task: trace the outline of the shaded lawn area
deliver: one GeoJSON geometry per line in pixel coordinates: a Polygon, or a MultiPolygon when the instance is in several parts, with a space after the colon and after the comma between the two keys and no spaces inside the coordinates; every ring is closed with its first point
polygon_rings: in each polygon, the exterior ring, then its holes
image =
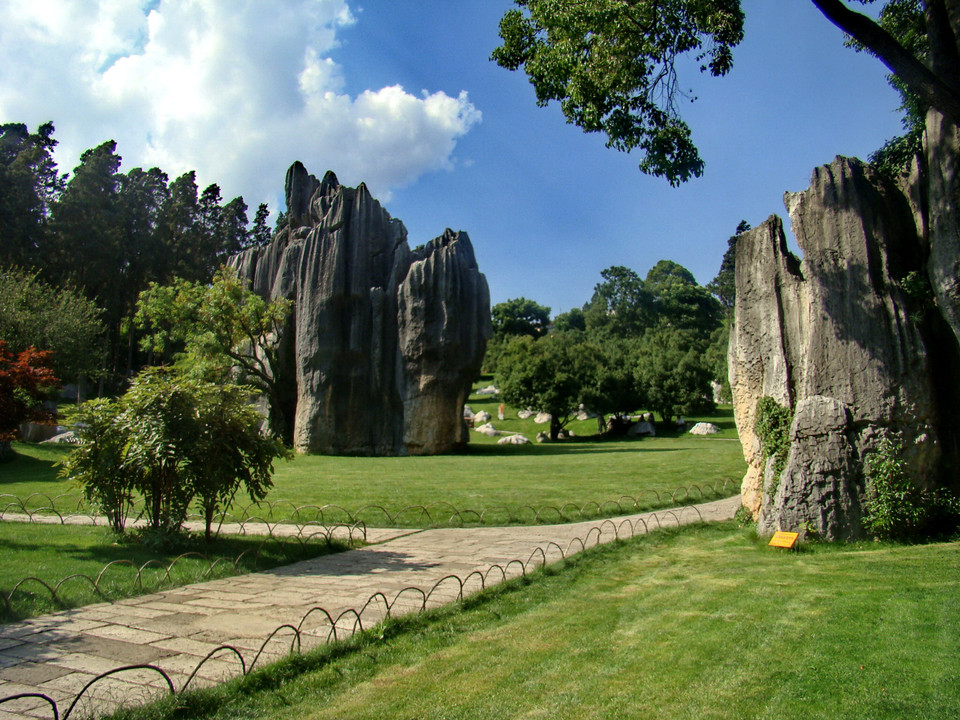
{"type": "Polygon", "coordinates": [[[346,549],[348,544],[335,540],[328,543],[321,537],[302,542],[295,539],[225,536],[206,544],[201,537],[191,536],[173,549],[163,549],[129,541],[121,541],[104,527],[0,522],[0,607],[0,621],[6,622],[61,609],[145,593],[201,580],[213,579],[270,568],[346,549]],[[26,577],[38,578],[55,590],[56,596],[38,582],[31,580],[16,586],[26,577]],[[83,574],[91,579],[76,577],[57,585],[70,576],[83,574]],[[91,580],[97,580],[99,575],[96,591],[91,580]],[[169,575],[165,570],[173,563],[169,575]],[[115,563],[100,574],[109,563],[115,563]]]}
{"type": "Polygon", "coordinates": [[[807,547],[799,552],[774,551],[748,531],[727,523],[659,533],[589,551],[535,576],[424,617],[393,622],[343,647],[294,658],[222,687],[178,699],[164,704],[121,716],[143,718],[268,718],[299,719],[404,717],[458,719],[514,717],[607,718],[783,718],[850,719],[954,718],[960,703],[960,613],[956,613],[960,581],[960,543],[911,546],[878,543],[807,547]]]}

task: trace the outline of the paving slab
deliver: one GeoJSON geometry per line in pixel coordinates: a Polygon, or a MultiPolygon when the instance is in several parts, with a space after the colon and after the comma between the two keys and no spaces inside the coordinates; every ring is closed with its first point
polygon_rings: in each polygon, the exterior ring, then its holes
{"type": "MultiPolygon", "coordinates": [[[[423,530],[367,529],[367,540],[376,544],[263,572],[191,585],[112,603],[100,603],[0,627],[0,719],[53,717],[48,703],[32,701],[2,702],[3,698],[22,692],[42,692],[57,701],[61,717],[78,693],[94,678],[117,667],[149,664],[165,672],[178,691],[196,669],[191,687],[225,679],[288,654],[301,631],[301,646],[309,647],[368,628],[388,617],[437,606],[588,547],[665,526],[732,518],[740,504],[739,496],[691,507],[561,525],[453,528],[423,530]],[[235,648],[245,659],[226,649],[203,661],[222,645],[235,648]]],[[[142,702],[167,690],[163,676],[154,670],[130,670],[98,680],[77,705],[89,713],[104,713],[128,702],[142,702]]],[[[296,535],[301,529],[251,522],[238,526],[245,533],[296,535]]]]}

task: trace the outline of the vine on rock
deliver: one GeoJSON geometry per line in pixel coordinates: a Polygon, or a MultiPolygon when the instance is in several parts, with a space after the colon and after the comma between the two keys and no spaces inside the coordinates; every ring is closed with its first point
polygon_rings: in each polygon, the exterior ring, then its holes
{"type": "Polygon", "coordinates": [[[790,442],[790,429],[793,417],[793,412],[790,408],[782,406],[773,397],[765,396],[758,400],[756,411],[756,417],[754,429],[760,441],[762,453],[765,459],[774,458],[774,477],[770,490],[770,496],[775,495],[779,482],[780,476],[785,468],[790,442]]]}

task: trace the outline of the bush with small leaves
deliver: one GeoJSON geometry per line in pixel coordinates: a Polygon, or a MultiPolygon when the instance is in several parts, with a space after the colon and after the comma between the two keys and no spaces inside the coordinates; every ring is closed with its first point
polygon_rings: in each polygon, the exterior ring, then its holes
{"type": "Polygon", "coordinates": [[[866,462],[867,493],[863,526],[866,531],[877,538],[907,541],[915,541],[927,538],[947,536],[956,533],[960,522],[960,499],[941,488],[933,490],[923,488],[913,482],[908,476],[900,441],[885,436],[866,462]]]}

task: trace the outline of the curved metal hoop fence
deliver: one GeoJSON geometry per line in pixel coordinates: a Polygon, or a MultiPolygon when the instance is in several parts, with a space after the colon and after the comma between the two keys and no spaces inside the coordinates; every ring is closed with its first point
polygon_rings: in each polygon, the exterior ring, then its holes
{"type": "MultiPolygon", "coordinates": [[[[315,523],[296,526],[296,532],[277,533],[277,524],[264,524],[267,534],[257,533],[264,538],[257,547],[246,550],[232,559],[224,557],[211,558],[202,553],[193,551],[182,553],[165,564],[158,560],[149,560],[140,565],[128,560],[121,559],[109,562],[94,576],[82,573],[71,574],[52,584],[36,576],[23,577],[7,592],[0,590],[0,609],[8,614],[15,613],[15,600],[22,596],[31,596],[47,591],[51,602],[60,607],[67,606],[63,593],[78,586],[88,589],[95,596],[102,600],[111,602],[150,591],[156,591],[188,582],[201,582],[211,578],[219,567],[230,565],[230,572],[235,574],[242,562],[250,562],[255,570],[262,554],[269,543],[292,544],[298,551],[313,542],[329,547],[340,539],[348,545],[365,542],[367,538],[366,526],[362,524],[321,526],[315,523]],[[206,566],[201,569],[195,569],[186,580],[172,576],[173,571],[186,560],[205,562],[206,566]],[[144,578],[146,571],[153,571],[150,589],[145,588],[144,578]],[[122,589],[109,592],[104,588],[110,585],[116,586],[122,582],[122,589]]],[[[284,526],[283,530],[289,530],[290,526],[284,526]]]]}

